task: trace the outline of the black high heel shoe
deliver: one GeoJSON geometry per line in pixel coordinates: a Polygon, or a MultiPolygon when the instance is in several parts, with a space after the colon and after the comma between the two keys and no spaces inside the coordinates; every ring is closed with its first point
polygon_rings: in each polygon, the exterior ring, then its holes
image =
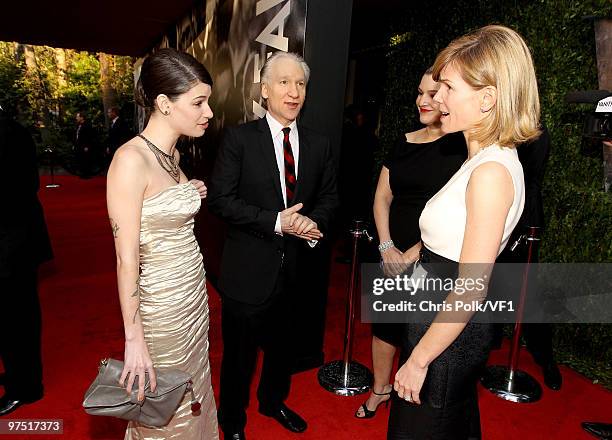
{"type": "MultiPolygon", "coordinates": [[[[387,408],[391,399],[390,397],[389,398],[379,403],[374,410],[369,410],[367,407],[367,399],[355,413],[355,417],[359,419],[369,419],[375,416],[379,406],[384,403],[386,409],[387,408]],[[363,409],[363,416],[358,415],[360,409],[363,409]]],[[[372,391],[372,394],[379,396],[386,396],[390,396],[392,391],[393,387],[390,383],[388,386],[392,388],[389,392],[379,393],[372,391]]]]}

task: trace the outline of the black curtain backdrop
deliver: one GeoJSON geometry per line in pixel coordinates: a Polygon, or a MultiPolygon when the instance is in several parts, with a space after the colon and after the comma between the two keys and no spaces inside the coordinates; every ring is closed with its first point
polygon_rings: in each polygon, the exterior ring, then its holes
{"type": "MultiPolygon", "coordinates": [[[[308,5],[305,48],[305,58],[311,69],[311,77],[308,88],[306,103],[301,116],[302,123],[330,137],[336,166],[339,158],[344,106],[351,20],[353,0],[309,0],[308,5]]],[[[295,318],[297,325],[298,356],[294,370],[299,371],[322,365],[324,358],[322,349],[325,326],[325,314],[331,257],[331,244],[329,240],[324,240],[321,246],[311,252],[304,252],[302,268],[304,272],[302,290],[295,295],[295,318]]]]}

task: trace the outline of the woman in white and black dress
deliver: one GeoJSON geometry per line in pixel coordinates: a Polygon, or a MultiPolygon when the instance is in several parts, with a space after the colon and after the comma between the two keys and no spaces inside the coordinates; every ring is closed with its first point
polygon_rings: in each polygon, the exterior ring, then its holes
{"type": "MultiPolygon", "coordinates": [[[[463,132],[467,143],[468,159],[442,189],[427,202],[419,220],[422,242],[421,263],[429,276],[471,278],[485,276],[505,246],[522,213],[524,202],[524,186],[523,173],[515,147],[539,136],[539,100],[534,68],[530,53],[524,41],[514,30],[501,26],[487,26],[455,40],[437,56],[432,77],[442,85],[434,98],[440,105],[443,132],[463,132]],[[441,274],[439,263],[447,263],[441,274]]],[[[492,335],[490,325],[475,323],[472,314],[439,312],[423,323],[407,324],[403,340],[403,364],[396,375],[394,386],[399,398],[394,400],[389,421],[388,439],[466,439],[480,436],[476,386],[479,374],[487,359],[492,335]]],[[[461,295],[463,300],[483,301],[486,294],[486,284],[482,290],[476,286],[461,295]]],[[[455,290],[446,297],[447,303],[452,304],[460,297],[455,290]]]]}

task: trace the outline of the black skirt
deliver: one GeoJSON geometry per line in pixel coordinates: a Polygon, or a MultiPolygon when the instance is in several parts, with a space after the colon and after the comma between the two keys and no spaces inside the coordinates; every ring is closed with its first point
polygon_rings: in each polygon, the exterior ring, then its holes
{"type": "MultiPolygon", "coordinates": [[[[398,440],[419,439],[464,439],[480,437],[480,427],[476,388],[477,382],[487,361],[493,336],[491,325],[469,322],[462,332],[448,348],[429,365],[428,372],[419,396],[422,403],[418,405],[406,402],[396,396],[393,402],[389,423],[388,439],[398,440]]],[[[421,253],[421,263],[428,272],[440,277],[456,276],[458,264],[432,252],[424,247],[421,253]]],[[[430,326],[430,323],[410,323],[405,326],[402,341],[402,351],[400,359],[400,367],[407,360],[413,350],[430,326]]]]}

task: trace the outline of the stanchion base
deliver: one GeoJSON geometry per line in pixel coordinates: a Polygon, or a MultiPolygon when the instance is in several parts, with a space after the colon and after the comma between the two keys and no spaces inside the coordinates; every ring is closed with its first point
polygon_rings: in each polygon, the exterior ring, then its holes
{"type": "Polygon", "coordinates": [[[321,386],[327,390],[341,396],[352,396],[368,392],[372,383],[372,374],[368,368],[356,362],[350,362],[347,377],[344,376],[344,362],[340,360],[327,363],[320,368],[318,372],[318,379],[321,386]]]}
{"type": "Polygon", "coordinates": [[[517,403],[530,403],[538,401],[541,397],[542,393],[542,389],[540,385],[532,376],[525,372],[520,370],[515,370],[512,376],[510,374],[510,369],[506,366],[497,365],[497,366],[488,366],[481,380],[482,385],[491,392],[503,399],[517,403]]]}
{"type": "Polygon", "coordinates": [[[62,185],[58,184],[52,183],[54,184],[48,184],[44,186],[47,188],[57,188],[61,186],[62,185]]]}

